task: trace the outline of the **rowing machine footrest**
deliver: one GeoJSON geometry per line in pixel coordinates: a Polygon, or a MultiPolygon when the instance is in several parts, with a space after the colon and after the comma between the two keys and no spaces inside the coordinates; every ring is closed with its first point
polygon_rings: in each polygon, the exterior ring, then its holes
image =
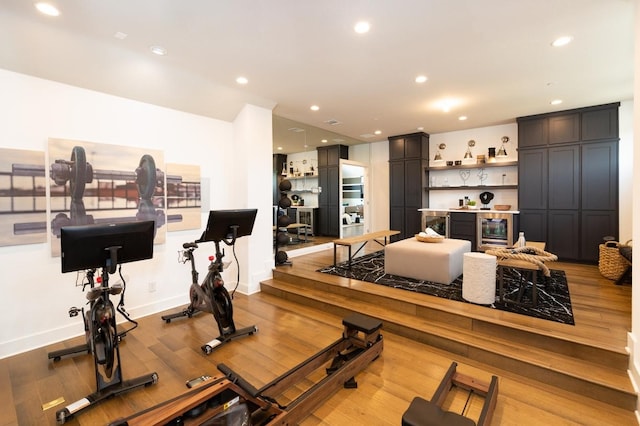
{"type": "Polygon", "coordinates": [[[382,327],[382,323],[380,320],[357,313],[354,313],[343,319],[342,324],[346,327],[352,328],[364,333],[370,334],[376,331],[382,327]]]}
{"type": "Polygon", "coordinates": [[[459,414],[443,410],[436,404],[419,397],[415,397],[407,410],[402,417],[402,426],[475,426],[475,422],[472,420],[459,414]]]}

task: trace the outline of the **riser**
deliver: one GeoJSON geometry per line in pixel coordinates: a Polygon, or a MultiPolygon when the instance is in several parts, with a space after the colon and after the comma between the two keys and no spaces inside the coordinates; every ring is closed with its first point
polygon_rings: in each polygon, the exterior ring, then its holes
{"type": "Polygon", "coordinates": [[[273,279],[296,285],[301,288],[308,288],[346,297],[350,299],[383,306],[387,309],[423,318],[430,321],[444,324],[448,327],[454,326],[467,330],[471,330],[491,336],[508,340],[514,343],[524,344],[579,359],[622,371],[626,371],[628,367],[628,354],[622,353],[532,332],[512,327],[507,323],[496,324],[488,321],[454,313],[444,311],[435,307],[420,305],[402,300],[393,300],[386,296],[380,296],[348,287],[338,286],[314,279],[302,277],[274,270],[273,279]]]}
{"type": "MultiPolygon", "coordinates": [[[[490,365],[494,365],[499,368],[573,392],[596,399],[611,405],[630,410],[634,410],[637,397],[632,391],[623,389],[616,389],[611,386],[595,383],[586,378],[575,377],[571,375],[538,365],[478,347],[474,347],[456,340],[450,337],[444,337],[437,333],[431,333],[420,330],[389,318],[383,319],[384,329],[390,332],[452,353],[490,365]]],[[[262,291],[293,302],[323,310],[338,316],[344,316],[354,312],[359,312],[375,316],[376,305],[370,305],[371,312],[367,312],[362,303],[352,303],[358,307],[335,301],[329,295],[323,300],[306,295],[302,292],[298,292],[276,288],[268,281],[262,283],[262,291]]],[[[300,281],[296,279],[296,285],[301,288],[300,281]]]]}

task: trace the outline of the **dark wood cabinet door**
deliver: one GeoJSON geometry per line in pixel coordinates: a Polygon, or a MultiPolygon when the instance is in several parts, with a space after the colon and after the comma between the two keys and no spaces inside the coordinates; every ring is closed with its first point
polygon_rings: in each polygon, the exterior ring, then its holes
{"type": "Polygon", "coordinates": [[[402,234],[402,230],[404,229],[405,224],[404,207],[390,207],[390,230],[396,230],[401,231],[401,234],[391,237],[391,241],[397,241],[404,238],[402,234]]]}
{"type": "Polygon", "coordinates": [[[582,116],[582,140],[586,141],[602,139],[617,139],[619,134],[618,123],[618,104],[601,109],[596,109],[589,111],[585,111],[582,116]]]}
{"type": "Polygon", "coordinates": [[[548,191],[548,209],[572,209],[577,210],[580,206],[580,147],[576,145],[550,148],[548,155],[548,174],[549,178],[548,191]]]}
{"type": "Polygon", "coordinates": [[[582,145],[581,159],[582,177],[582,209],[591,210],[617,210],[618,206],[618,141],[610,141],[606,142],[588,143],[582,145]]]}
{"type": "Polygon", "coordinates": [[[572,113],[552,116],[548,117],[549,125],[548,123],[549,143],[550,144],[571,143],[580,141],[580,113],[576,112],[577,113],[572,113]]]}
{"type": "Polygon", "coordinates": [[[392,160],[397,160],[404,159],[405,153],[404,155],[405,147],[404,149],[405,139],[401,137],[399,138],[389,138],[389,160],[394,161],[392,160]]]}
{"type": "Polygon", "coordinates": [[[425,179],[422,164],[422,160],[418,159],[405,161],[404,182],[404,203],[406,207],[412,207],[417,209],[422,207],[422,196],[424,189],[423,180],[425,179]]]}
{"type": "Polygon", "coordinates": [[[534,241],[547,242],[547,210],[535,209],[526,209],[528,210],[521,209],[518,216],[519,232],[525,232],[525,240],[534,241]]]}
{"type": "Polygon", "coordinates": [[[519,148],[526,148],[530,147],[543,146],[547,145],[548,137],[548,121],[544,118],[538,118],[534,119],[528,119],[518,120],[518,144],[519,148]]]}
{"type": "Polygon", "coordinates": [[[608,236],[612,236],[618,239],[618,211],[584,211],[583,209],[582,214],[581,242],[580,246],[581,250],[581,260],[593,262],[597,262],[599,258],[599,246],[603,241],[603,237],[608,236]]]}
{"type": "Polygon", "coordinates": [[[393,161],[389,163],[389,167],[390,185],[389,189],[390,193],[390,207],[403,207],[405,202],[405,161],[401,160],[399,161],[393,161]]]}
{"type": "Polygon", "coordinates": [[[580,240],[579,229],[580,231],[579,212],[576,210],[548,210],[548,217],[547,247],[546,250],[556,255],[563,260],[576,260],[580,259],[580,240]]]}
{"type": "MultiPolygon", "coordinates": [[[[339,206],[339,201],[341,189],[340,176],[340,166],[331,166],[327,168],[327,173],[328,177],[327,184],[327,201],[328,205],[333,206],[339,206]]],[[[335,217],[338,218],[338,216],[335,217]]]]}
{"type": "Polygon", "coordinates": [[[320,191],[318,195],[318,203],[320,207],[328,205],[329,184],[328,186],[329,179],[327,167],[318,167],[318,184],[320,191]]]}
{"type": "Polygon", "coordinates": [[[410,238],[414,236],[421,231],[421,212],[418,211],[417,208],[412,208],[408,207],[404,209],[404,217],[405,225],[404,234],[403,238],[410,238]]]}
{"type": "Polygon", "coordinates": [[[477,248],[477,216],[473,213],[462,213],[452,212],[450,215],[450,238],[467,240],[471,242],[471,250],[476,252],[477,248]]]}
{"type": "Polygon", "coordinates": [[[326,167],[329,165],[328,156],[328,151],[327,147],[318,147],[317,149],[317,153],[318,167],[326,167]]]}
{"type": "Polygon", "coordinates": [[[548,165],[547,157],[549,152],[545,147],[540,149],[522,150],[519,153],[518,170],[518,187],[519,209],[547,209],[548,174],[547,175],[548,165]]]}

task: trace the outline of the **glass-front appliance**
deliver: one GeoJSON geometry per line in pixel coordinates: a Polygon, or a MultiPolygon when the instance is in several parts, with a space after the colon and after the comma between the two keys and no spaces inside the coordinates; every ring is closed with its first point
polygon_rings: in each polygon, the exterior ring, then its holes
{"type": "Polygon", "coordinates": [[[506,213],[477,213],[477,241],[479,250],[485,250],[494,247],[505,247],[513,245],[513,215],[506,213]]]}
{"type": "Polygon", "coordinates": [[[439,234],[449,238],[450,234],[449,225],[449,211],[422,211],[422,231],[424,231],[428,226],[439,234]]]}

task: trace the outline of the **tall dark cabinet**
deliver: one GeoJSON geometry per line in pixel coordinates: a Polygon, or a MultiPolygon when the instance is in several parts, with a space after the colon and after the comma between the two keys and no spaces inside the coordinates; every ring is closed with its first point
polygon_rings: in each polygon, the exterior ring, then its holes
{"type": "Polygon", "coordinates": [[[340,159],[348,159],[348,147],[344,145],[332,145],[317,148],[318,164],[318,186],[322,189],[318,196],[318,221],[317,230],[319,235],[326,236],[339,237],[340,233],[341,219],[341,211],[339,202],[341,186],[340,179],[340,159]]]}
{"type": "Polygon", "coordinates": [[[409,238],[421,231],[421,216],[418,210],[424,206],[428,206],[427,178],[425,171],[428,167],[429,147],[429,135],[422,132],[389,137],[390,217],[390,229],[400,231],[399,235],[394,237],[394,240],[409,238]]]}
{"type": "Polygon", "coordinates": [[[554,113],[518,118],[519,150],[519,191],[520,231],[524,231],[527,239],[534,241],[546,241],[548,251],[558,255],[561,260],[598,262],[598,247],[604,236],[618,236],[618,103],[554,113]]]}

